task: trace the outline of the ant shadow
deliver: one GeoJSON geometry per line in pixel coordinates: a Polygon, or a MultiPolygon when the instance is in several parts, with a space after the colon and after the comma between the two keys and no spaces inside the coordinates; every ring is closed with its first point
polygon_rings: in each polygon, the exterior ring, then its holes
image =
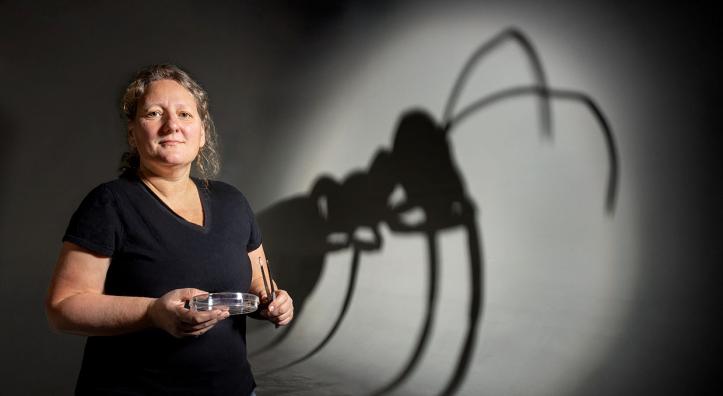
{"type": "MultiPolygon", "coordinates": [[[[455,393],[463,383],[473,356],[484,305],[484,257],[475,201],[468,194],[461,170],[456,165],[450,140],[452,130],[469,116],[503,100],[532,96],[538,98],[542,136],[552,137],[551,99],[572,100],[585,104],[598,121],[605,138],[610,166],[607,184],[606,210],[609,215],[613,213],[618,179],[618,155],[609,125],[601,110],[589,96],[581,92],[549,88],[540,59],[530,41],[520,30],[509,28],[480,46],[465,64],[452,90],[441,123],[423,109],[413,109],[402,114],[396,128],[391,150],[378,149],[367,169],[353,172],[339,182],[328,176],[317,177],[309,193],[281,200],[258,214],[257,219],[264,234],[264,247],[272,258],[275,275],[294,298],[296,317],[303,315],[305,301],[318,284],[328,253],[345,249],[352,250],[351,268],[344,299],[333,325],[319,343],[302,356],[284,365],[261,374],[267,376],[300,364],[315,355],[331,341],[344,319],[354,295],[362,253],[383,250],[384,242],[379,230],[380,224],[386,224],[392,233],[418,235],[426,240],[428,281],[424,318],[421,331],[405,364],[391,380],[372,394],[378,395],[389,393],[405,382],[415,370],[428,344],[436,313],[434,302],[437,298],[439,279],[438,234],[449,229],[461,229],[465,231],[470,286],[468,300],[467,322],[462,346],[453,371],[440,394],[447,395],[455,393]],[[479,61],[498,46],[510,41],[520,46],[530,62],[535,83],[500,90],[473,102],[455,113],[456,103],[471,72],[479,61]]],[[[268,351],[293,334],[295,322],[251,356],[268,351]]]]}

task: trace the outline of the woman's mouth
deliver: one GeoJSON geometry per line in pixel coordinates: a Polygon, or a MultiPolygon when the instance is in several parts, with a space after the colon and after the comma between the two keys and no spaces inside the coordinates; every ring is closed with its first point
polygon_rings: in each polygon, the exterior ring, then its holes
{"type": "Polygon", "coordinates": [[[159,142],[159,143],[161,146],[165,146],[181,144],[183,143],[182,141],[174,140],[164,140],[159,142]]]}

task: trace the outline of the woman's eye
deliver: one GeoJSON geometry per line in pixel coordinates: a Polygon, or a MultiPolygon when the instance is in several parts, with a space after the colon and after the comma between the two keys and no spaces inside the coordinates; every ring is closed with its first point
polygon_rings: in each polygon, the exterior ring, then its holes
{"type": "Polygon", "coordinates": [[[188,112],[181,112],[179,116],[182,118],[190,118],[193,116],[188,112]]]}
{"type": "Polygon", "coordinates": [[[158,111],[149,111],[146,115],[146,117],[151,118],[157,117],[161,115],[162,114],[158,111]]]}

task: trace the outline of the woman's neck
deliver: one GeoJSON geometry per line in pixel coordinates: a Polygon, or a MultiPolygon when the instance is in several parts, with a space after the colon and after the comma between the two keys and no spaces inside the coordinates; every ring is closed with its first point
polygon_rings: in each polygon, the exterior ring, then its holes
{"type": "Polygon", "coordinates": [[[171,198],[182,196],[187,193],[190,187],[196,187],[190,178],[190,167],[176,172],[171,171],[162,173],[158,172],[154,172],[154,170],[144,166],[142,163],[138,170],[138,176],[144,183],[158,194],[167,198],[171,198]]]}

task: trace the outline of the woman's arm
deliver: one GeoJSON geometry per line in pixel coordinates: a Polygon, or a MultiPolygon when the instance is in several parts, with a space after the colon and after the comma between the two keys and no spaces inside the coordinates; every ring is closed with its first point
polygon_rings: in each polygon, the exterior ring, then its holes
{"type": "MultiPolygon", "coordinates": [[[[290,295],[284,290],[279,290],[274,280],[274,287],[276,291],[274,295],[274,301],[268,305],[268,309],[260,313],[261,316],[269,320],[277,325],[288,325],[293,319],[293,301],[290,295]]],[[[252,278],[249,292],[258,295],[263,303],[269,300],[264,286],[263,277],[259,263],[262,263],[266,272],[266,256],[262,245],[256,249],[248,253],[251,264],[252,274],[252,278]]],[[[268,282],[269,276],[268,271],[266,275],[268,282]]]]}
{"type": "Polygon", "coordinates": [[[89,336],[116,335],[135,331],[150,327],[159,327],[177,337],[203,334],[218,321],[227,317],[228,313],[217,310],[202,312],[191,311],[184,308],[185,302],[193,296],[205,292],[197,289],[176,289],[157,299],[143,297],[113,296],[103,294],[105,279],[110,263],[110,258],[97,255],[70,242],[64,242],[51,282],[46,303],[46,311],[51,326],[59,331],[89,336]]]}

